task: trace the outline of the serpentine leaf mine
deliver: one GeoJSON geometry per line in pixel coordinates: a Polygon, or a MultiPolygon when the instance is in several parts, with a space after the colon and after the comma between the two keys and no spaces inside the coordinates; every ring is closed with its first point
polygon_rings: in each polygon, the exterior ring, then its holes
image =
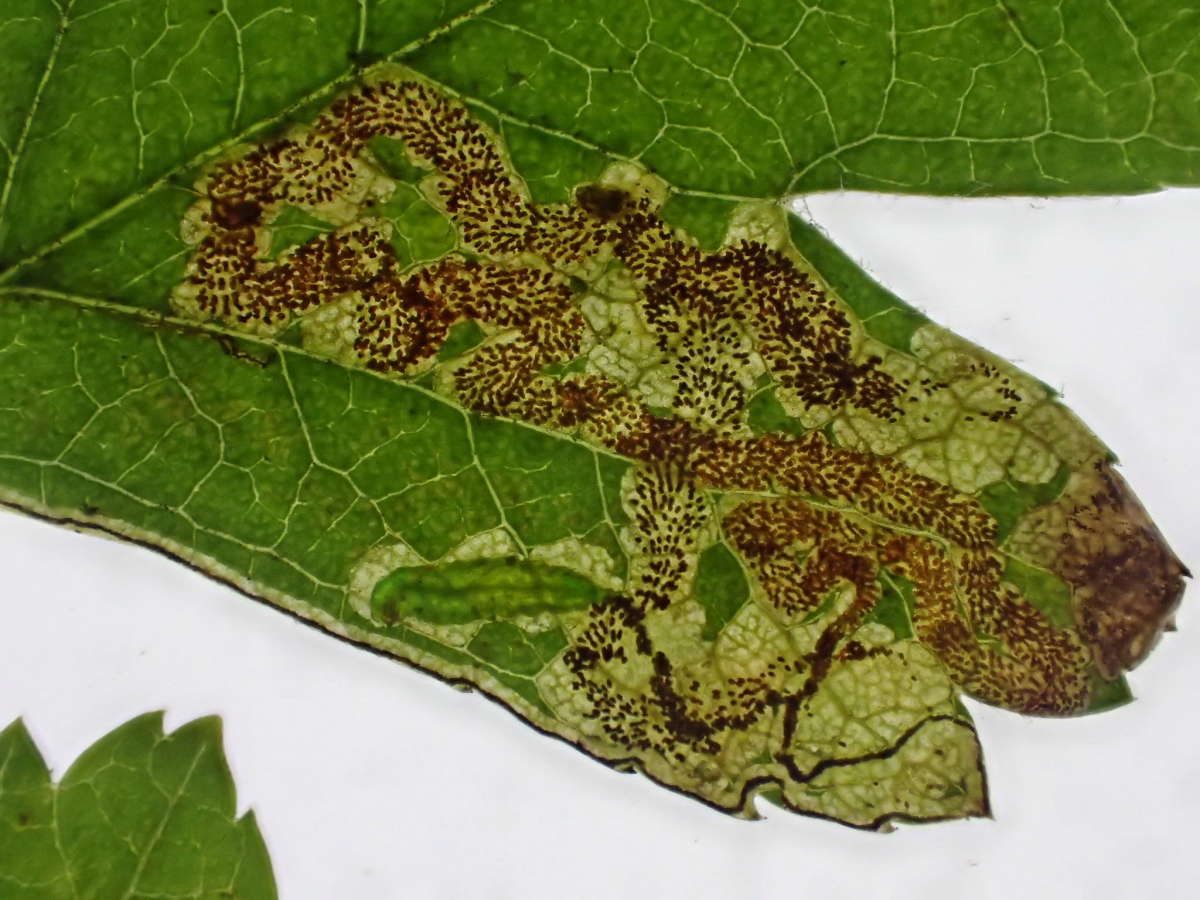
{"type": "Polygon", "coordinates": [[[745,204],[730,215],[723,245],[709,251],[659,214],[671,188],[634,163],[615,163],[563,204],[535,204],[494,131],[437,87],[399,66],[383,66],[304,127],[233,153],[204,171],[181,229],[192,255],[171,303],[179,316],[283,344],[411,386],[415,400],[405,432],[441,428],[445,409],[470,422],[471,457],[459,467],[496,501],[499,518],[473,516],[458,493],[411,508],[411,532],[380,541],[356,561],[345,604],[394,653],[447,679],[481,688],[533,724],[615,767],[632,768],[723,811],[751,817],[759,793],[789,809],[863,827],[984,814],[988,808],[978,740],[958,692],[1022,713],[1059,716],[1106,708],[1128,698],[1121,673],[1140,662],[1169,621],[1187,575],[1113,467],[1110,453],[1038,381],[932,324],[885,330],[860,320],[793,247],[785,214],[775,204],[745,204]],[[593,518],[542,533],[522,518],[525,504],[593,504],[593,518]],[[561,475],[566,457],[592,459],[594,484],[561,475]],[[424,245],[395,224],[419,207],[424,245]]]}

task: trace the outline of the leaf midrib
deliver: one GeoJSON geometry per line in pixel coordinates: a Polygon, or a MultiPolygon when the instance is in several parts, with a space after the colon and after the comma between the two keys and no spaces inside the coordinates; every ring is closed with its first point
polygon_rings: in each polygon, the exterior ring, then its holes
{"type": "MultiPolygon", "coordinates": [[[[215,338],[225,338],[257,344],[279,355],[287,353],[321,363],[338,365],[328,358],[274,339],[234,329],[212,321],[203,322],[139,307],[129,306],[101,298],[26,285],[0,285],[0,296],[28,297],[65,303],[84,309],[134,321],[149,327],[168,328],[182,333],[201,334],[215,338]]],[[[466,415],[470,411],[452,402],[449,398],[415,382],[401,381],[370,369],[341,366],[345,370],[383,381],[392,386],[410,389],[466,415]]],[[[566,441],[621,462],[632,462],[630,458],[600,446],[526,422],[501,416],[492,417],[560,440],[566,441]]]]}
{"type": "MultiPolygon", "coordinates": [[[[128,306],[99,298],[42,288],[19,285],[0,285],[0,297],[24,297],[68,303],[76,307],[133,321],[148,327],[168,328],[183,333],[253,343],[268,349],[282,359],[285,353],[330,365],[338,365],[329,359],[302,348],[259,335],[238,331],[214,322],[201,322],[147,309],[128,306]]],[[[502,416],[489,417],[533,431],[558,441],[568,442],[598,456],[602,455],[624,463],[638,463],[636,459],[622,455],[603,446],[531,423],[502,416]]],[[[471,412],[446,396],[414,382],[400,381],[393,377],[367,369],[341,366],[345,371],[380,380],[391,386],[413,390],[469,419],[471,412]]],[[[954,541],[934,531],[918,529],[888,520],[852,506],[853,513],[877,527],[953,545],[954,541]]],[[[845,511],[846,507],[815,497],[805,497],[805,502],[819,508],[837,512],[845,511]]],[[[743,490],[732,492],[745,497],[777,498],[784,495],[772,490],[743,490]]],[[[713,489],[704,489],[712,493],[729,493],[713,489]]]]}

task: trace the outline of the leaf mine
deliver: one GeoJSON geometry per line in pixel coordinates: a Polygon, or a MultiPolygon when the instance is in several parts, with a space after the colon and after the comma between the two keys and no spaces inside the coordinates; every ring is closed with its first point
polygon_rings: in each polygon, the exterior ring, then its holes
{"type": "MultiPolygon", "coordinates": [[[[3,502],[152,545],[325,628],[498,699],[538,729],[733,815],[754,816],[756,798],[859,827],[980,815],[989,809],[979,743],[960,693],[1024,713],[1072,716],[1128,700],[1122,673],[1142,660],[1172,616],[1186,574],[1117,472],[1109,452],[1041,383],[901,306],[872,307],[834,278],[820,249],[778,205],[731,198],[852,184],[948,191],[1147,189],[1175,178],[1146,144],[1165,137],[1173,154],[1196,141],[1167,119],[1062,144],[1071,122],[1047,93],[1043,122],[997,115],[1029,100],[982,87],[934,116],[912,60],[958,58],[937,43],[955,29],[927,28],[900,8],[854,37],[856,44],[892,37],[899,79],[877,112],[869,65],[820,66],[808,55],[833,52],[807,14],[787,52],[811,86],[762,61],[784,52],[746,37],[737,67],[717,57],[670,75],[705,47],[637,51],[639,13],[576,49],[569,28],[541,45],[571,49],[507,84],[492,83],[495,15],[450,17],[406,50],[380,45],[370,59],[396,53],[463,96],[405,68],[383,64],[319,111],[346,60],[314,56],[312,73],[244,80],[279,49],[264,34],[312,49],[282,8],[238,38],[237,73],[167,46],[200,33],[232,46],[231,16],[200,25],[182,8],[155,53],[133,43],[111,58],[141,62],[110,77],[92,50],[124,6],[87,13],[39,3],[50,18],[18,17],[2,186],[4,413],[3,502]],[[583,150],[636,156],[576,176],[583,150]],[[710,95],[729,118],[696,127],[710,95]],[[615,125],[597,112],[616,97],[627,111],[615,125]],[[33,45],[48,47],[44,69],[20,61],[33,45]],[[157,55],[180,57],[181,75],[154,68],[157,55]],[[1095,173],[1111,151],[1115,176],[1095,173]]],[[[357,60],[387,35],[374,19],[359,22],[357,60]]],[[[997,60],[962,56],[964,86],[997,60]]],[[[1157,80],[1154,108],[1169,110],[1170,84],[1157,80]]],[[[400,17],[386,4],[361,4],[360,14],[400,17]]],[[[997,41],[1020,37],[996,10],[997,41]]],[[[1107,117],[1107,92],[1080,121],[1107,117]]],[[[534,5],[552,22],[559,5],[534,5]]]]}
{"type": "MultiPolygon", "coordinates": [[[[729,812],[751,817],[759,793],[790,809],[863,827],[982,814],[988,809],[978,740],[957,692],[1020,712],[1066,716],[1105,706],[1169,620],[1186,574],[1112,466],[1107,451],[1037,380],[927,322],[904,338],[877,338],[795,249],[778,207],[750,204],[733,211],[724,244],[709,251],[659,215],[671,188],[631,163],[615,163],[594,183],[578,184],[569,203],[534,203],[497,135],[459,103],[411,71],[385,65],[306,125],[233,154],[205,171],[181,230],[192,256],[171,301],[178,315],[261,337],[280,337],[298,324],[305,351],[423,389],[481,423],[512,421],[627,467],[602,498],[608,541],[578,533],[566,544],[519,527],[509,516],[467,527],[454,506],[410,510],[461,535],[459,551],[435,537],[364,553],[351,604],[395,654],[499,697],[521,716],[615,766],[635,766],[655,780],[729,812]],[[409,188],[388,174],[402,169],[455,235],[453,248],[421,263],[400,253],[388,205],[409,188]],[[281,246],[275,231],[293,220],[325,224],[281,246]]],[[[540,489],[567,499],[582,485],[552,480],[553,456],[511,460],[540,489]]],[[[468,468],[503,448],[478,431],[468,468]]]]}

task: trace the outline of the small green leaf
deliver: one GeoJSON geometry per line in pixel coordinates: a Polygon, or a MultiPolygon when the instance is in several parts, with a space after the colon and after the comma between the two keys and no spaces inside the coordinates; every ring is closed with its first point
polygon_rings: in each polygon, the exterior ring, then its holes
{"type": "Polygon", "coordinates": [[[168,735],[163,733],[161,713],[148,713],[123,724],[85,750],[56,785],[20,719],[0,732],[0,895],[15,898],[174,896],[202,897],[275,898],[276,890],[268,856],[252,812],[236,818],[234,788],[222,750],[219,719],[196,719],[168,735]]]}

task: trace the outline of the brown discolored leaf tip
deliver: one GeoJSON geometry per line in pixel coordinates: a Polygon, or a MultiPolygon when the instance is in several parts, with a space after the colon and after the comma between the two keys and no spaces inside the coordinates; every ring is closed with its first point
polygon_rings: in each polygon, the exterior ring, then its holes
{"type": "Polygon", "coordinates": [[[1075,587],[1075,612],[1081,633],[1091,649],[1100,673],[1110,679],[1139,664],[1154,646],[1164,630],[1173,630],[1173,615],[1180,602],[1189,572],[1174,554],[1122,477],[1103,459],[1080,480],[1086,480],[1086,491],[1070,491],[1078,500],[1067,517],[1058,572],[1075,587]]]}

